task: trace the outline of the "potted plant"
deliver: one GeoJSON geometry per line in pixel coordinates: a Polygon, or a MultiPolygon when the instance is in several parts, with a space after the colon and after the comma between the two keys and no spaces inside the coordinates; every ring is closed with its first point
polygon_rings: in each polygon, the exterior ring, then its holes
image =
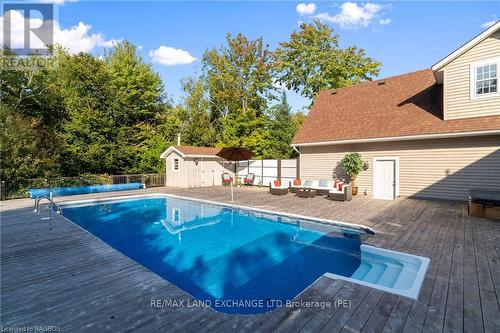
{"type": "Polygon", "coordinates": [[[345,173],[349,178],[351,182],[352,190],[352,195],[356,195],[358,191],[358,187],[355,184],[356,177],[358,176],[361,171],[366,171],[369,166],[367,162],[362,160],[361,154],[354,152],[350,152],[352,153],[347,153],[344,157],[340,162],[341,167],[345,173]]]}

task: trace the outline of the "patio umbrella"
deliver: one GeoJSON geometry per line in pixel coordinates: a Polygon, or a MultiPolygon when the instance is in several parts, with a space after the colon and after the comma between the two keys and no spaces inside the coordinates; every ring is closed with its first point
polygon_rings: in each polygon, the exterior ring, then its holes
{"type": "MultiPolygon", "coordinates": [[[[231,148],[222,148],[216,155],[226,160],[234,162],[238,161],[247,160],[251,159],[253,155],[253,152],[245,148],[237,148],[235,147],[231,148]]],[[[235,201],[234,200],[234,197],[233,182],[230,183],[231,193],[231,202],[235,201]]]]}
{"type": "Polygon", "coordinates": [[[252,158],[253,156],[253,152],[245,148],[223,148],[217,153],[217,157],[218,156],[225,159],[229,161],[237,161],[248,160],[252,158]]]}

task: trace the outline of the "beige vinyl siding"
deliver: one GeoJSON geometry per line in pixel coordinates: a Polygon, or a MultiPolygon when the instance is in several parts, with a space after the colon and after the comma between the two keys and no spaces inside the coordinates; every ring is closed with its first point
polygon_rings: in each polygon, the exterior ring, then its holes
{"type": "Polygon", "coordinates": [[[471,64],[478,61],[500,57],[500,31],[498,31],[448,64],[443,68],[444,72],[444,98],[445,120],[492,115],[500,115],[500,94],[492,97],[477,99],[471,99],[470,92],[470,84],[471,80],[470,73],[471,64]]]}
{"type": "Polygon", "coordinates": [[[486,136],[478,138],[464,138],[409,141],[339,145],[300,147],[300,175],[302,179],[310,179],[331,178],[335,168],[339,175],[342,171],[337,165],[346,152],[359,152],[369,164],[369,169],[361,173],[356,181],[361,195],[366,188],[372,196],[373,173],[373,157],[399,157],[399,192],[401,196],[410,196],[460,200],[465,200],[468,189],[476,188],[496,190],[500,190],[500,136],[486,136]]]}

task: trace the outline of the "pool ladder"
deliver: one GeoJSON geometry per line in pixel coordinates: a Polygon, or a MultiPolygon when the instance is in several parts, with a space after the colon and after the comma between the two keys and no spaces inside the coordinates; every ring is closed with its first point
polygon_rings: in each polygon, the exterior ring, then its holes
{"type": "MultiPolygon", "coordinates": [[[[49,202],[49,208],[50,214],[48,220],[49,218],[49,229],[52,230],[52,226],[53,214],[54,210],[53,207],[57,208],[56,209],[56,213],[60,215],[62,215],[62,210],[59,205],[54,202],[53,200],[52,193],[50,193],[50,196],[40,196],[35,199],[35,206],[34,213],[39,214],[40,212],[40,201],[43,199],[47,199],[49,202]]],[[[46,218],[41,218],[44,219],[48,219],[46,218]]]]}

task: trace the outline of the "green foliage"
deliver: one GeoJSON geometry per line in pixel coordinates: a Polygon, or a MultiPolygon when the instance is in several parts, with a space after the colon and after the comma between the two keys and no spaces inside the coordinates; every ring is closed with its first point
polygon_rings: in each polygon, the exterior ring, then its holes
{"type": "Polygon", "coordinates": [[[271,139],[273,143],[273,152],[271,155],[275,158],[285,159],[294,156],[295,152],[290,145],[297,130],[299,125],[292,114],[290,105],[288,104],[287,99],[286,92],[283,90],[280,103],[274,106],[270,110],[270,116],[272,120],[270,128],[270,132],[272,133],[271,139]]]}
{"type": "Polygon", "coordinates": [[[217,130],[225,117],[229,115],[250,112],[254,112],[260,115],[267,109],[267,101],[273,98],[274,91],[272,73],[272,64],[270,54],[263,46],[262,38],[253,41],[248,39],[240,33],[234,39],[231,34],[227,34],[226,39],[227,45],[207,50],[203,56],[203,67],[206,73],[207,82],[210,99],[211,120],[217,130]]]}
{"type": "Polygon", "coordinates": [[[320,90],[333,89],[348,86],[365,80],[369,80],[374,76],[378,75],[380,63],[367,56],[365,50],[352,46],[344,49],[339,46],[339,36],[327,25],[318,20],[311,23],[302,23],[299,32],[293,32],[289,41],[280,43],[280,47],[274,52],[275,68],[278,82],[312,100],[320,90]]]}
{"type": "MultiPolygon", "coordinates": [[[[176,144],[177,133],[181,134],[182,144],[198,146],[245,147],[253,151],[256,158],[288,158],[296,156],[290,145],[294,136],[306,116],[302,113],[293,113],[284,91],[279,95],[274,85],[278,81],[310,98],[322,89],[341,87],[368,79],[378,73],[379,64],[366,56],[364,50],[353,47],[343,49],[338,46],[338,38],[329,27],[317,22],[311,24],[303,24],[300,31],[292,34],[290,41],[281,43],[280,48],[272,54],[261,38],[250,40],[241,33],[234,36],[228,33],[224,44],[217,48],[208,49],[202,57],[203,73],[199,76],[186,77],[182,82],[183,98],[175,103],[165,97],[163,84],[158,74],[142,58],[134,45],[126,41],[114,46],[101,58],[87,53],[71,54],[58,47],[51,50],[59,65],[54,69],[45,71],[41,70],[5,71],[0,68],[0,145],[1,161],[0,178],[7,181],[12,191],[25,194],[30,184],[25,180],[30,178],[95,174],[112,174],[165,172],[164,160],[158,157],[169,145],[176,144]]],[[[62,184],[79,184],[84,181],[103,181],[107,176],[100,180],[83,178],[66,178],[62,184]]]]}
{"type": "Polygon", "coordinates": [[[361,158],[361,154],[355,152],[351,152],[346,154],[342,160],[340,161],[340,165],[344,172],[348,175],[350,179],[353,183],[361,171],[366,171],[368,168],[368,163],[361,158]]]}
{"type": "Polygon", "coordinates": [[[177,107],[179,120],[181,121],[180,132],[182,135],[183,144],[195,146],[214,146],[216,142],[216,135],[215,130],[210,119],[210,106],[207,85],[206,81],[204,77],[194,78],[196,77],[186,77],[181,83],[184,94],[183,103],[177,107]]]}

